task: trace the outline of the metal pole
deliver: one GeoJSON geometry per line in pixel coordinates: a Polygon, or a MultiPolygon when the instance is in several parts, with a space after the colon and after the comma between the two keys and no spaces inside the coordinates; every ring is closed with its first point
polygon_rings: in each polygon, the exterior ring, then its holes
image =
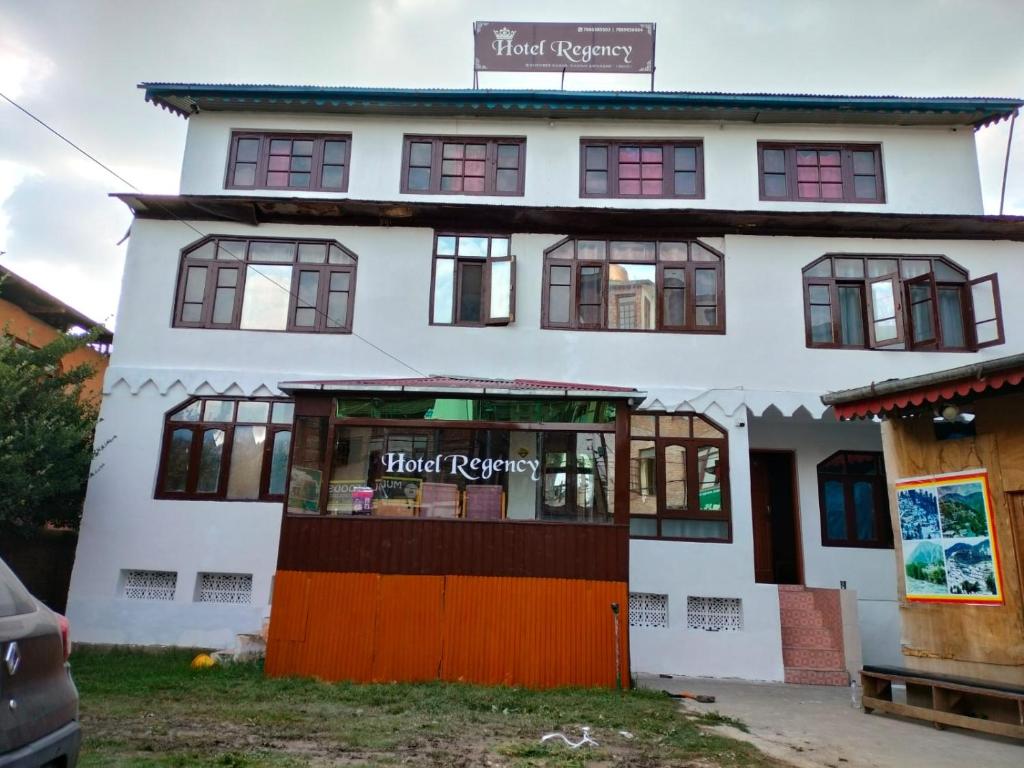
{"type": "Polygon", "coordinates": [[[1009,132],[1003,172],[999,211],[999,215],[1003,215],[1008,169],[1014,126],[1018,111],[1014,111],[1013,115],[1011,116],[1009,132]]]}
{"type": "Polygon", "coordinates": [[[613,615],[613,619],[615,646],[615,672],[616,686],[618,690],[622,691],[621,662],[620,639],[619,620],[618,622],[619,610],[619,603],[613,602],[610,607],[613,615]]]}
{"type": "Polygon", "coordinates": [[[565,90],[564,85],[565,75],[566,71],[566,67],[563,67],[561,74],[561,90],[563,91],[565,90]]]}

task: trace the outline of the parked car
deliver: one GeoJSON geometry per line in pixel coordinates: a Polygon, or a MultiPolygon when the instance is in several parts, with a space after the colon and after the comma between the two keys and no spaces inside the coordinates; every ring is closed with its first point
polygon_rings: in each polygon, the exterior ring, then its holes
{"type": "Polygon", "coordinates": [[[69,624],[66,618],[52,611],[34,598],[0,559],[0,768],[33,768],[40,766],[59,768],[73,768],[77,762],[81,737],[78,716],[79,697],[71,676],[68,661],[70,650],[69,624]]]}

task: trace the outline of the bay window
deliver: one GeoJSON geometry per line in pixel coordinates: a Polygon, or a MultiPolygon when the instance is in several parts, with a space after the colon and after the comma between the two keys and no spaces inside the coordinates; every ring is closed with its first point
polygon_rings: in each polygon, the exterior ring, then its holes
{"type": "Polygon", "coordinates": [[[727,542],[732,540],[727,458],[728,448],[727,432],[707,418],[696,414],[662,414],[634,413],[630,419],[629,459],[630,463],[629,511],[631,536],[635,538],[656,538],[727,542]]]}
{"type": "Polygon", "coordinates": [[[179,406],[166,416],[156,497],[165,499],[250,500],[280,501],[284,498],[294,410],[294,404],[286,399],[194,398],[179,406]]]}
{"type": "Polygon", "coordinates": [[[357,256],[335,241],[264,238],[251,240],[225,236],[211,236],[190,245],[183,251],[174,319],[174,327],[340,333],[351,333],[357,256]]]}
{"type": "Polygon", "coordinates": [[[941,256],[829,254],[805,267],[803,272],[806,330],[806,342],[809,347],[949,351],[968,351],[1003,343],[1004,339],[997,276],[993,274],[970,280],[966,269],[941,256]]]}
{"type": "Polygon", "coordinates": [[[542,328],[557,329],[724,333],[724,256],[699,241],[632,241],[577,239],[569,238],[545,250],[543,312],[542,328]]]}

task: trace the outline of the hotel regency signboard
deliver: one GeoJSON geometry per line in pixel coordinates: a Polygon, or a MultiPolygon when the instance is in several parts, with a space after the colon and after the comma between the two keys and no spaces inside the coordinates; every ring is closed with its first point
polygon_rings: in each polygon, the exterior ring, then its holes
{"type": "Polygon", "coordinates": [[[529,71],[631,73],[652,73],[654,65],[655,29],[654,23],[617,23],[601,24],[499,22],[477,21],[474,25],[475,55],[475,70],[517,72],[529,71]]]}

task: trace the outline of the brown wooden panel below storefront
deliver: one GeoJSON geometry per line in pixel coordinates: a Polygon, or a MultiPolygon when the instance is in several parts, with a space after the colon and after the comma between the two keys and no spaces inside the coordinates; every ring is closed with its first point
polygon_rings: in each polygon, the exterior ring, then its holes
{"type": "Polygon", "coordinates": [[[278,561],[279,571],[353,572],[422,575],[526,576],[624,582],[628,580],[629,526],[528,521],[487,521],[286,515],[283,522],[278,561]]]}
{"type": "Polygon", "coordinates": [[[435,679],[544,688],[568,685],[614,687],[616,683],[616,622],[619,630],[619,658],[623,684],[628,686],[628,588],[625,582],[591,580],[460,576],[403,576],[382,574],[279,571],[276,576],[265,672],[275,677],[294,675],[361,682],[416,681],[435,679]],[[612,602],[621,606],[617,618],[611,611],[612,602]]]}

